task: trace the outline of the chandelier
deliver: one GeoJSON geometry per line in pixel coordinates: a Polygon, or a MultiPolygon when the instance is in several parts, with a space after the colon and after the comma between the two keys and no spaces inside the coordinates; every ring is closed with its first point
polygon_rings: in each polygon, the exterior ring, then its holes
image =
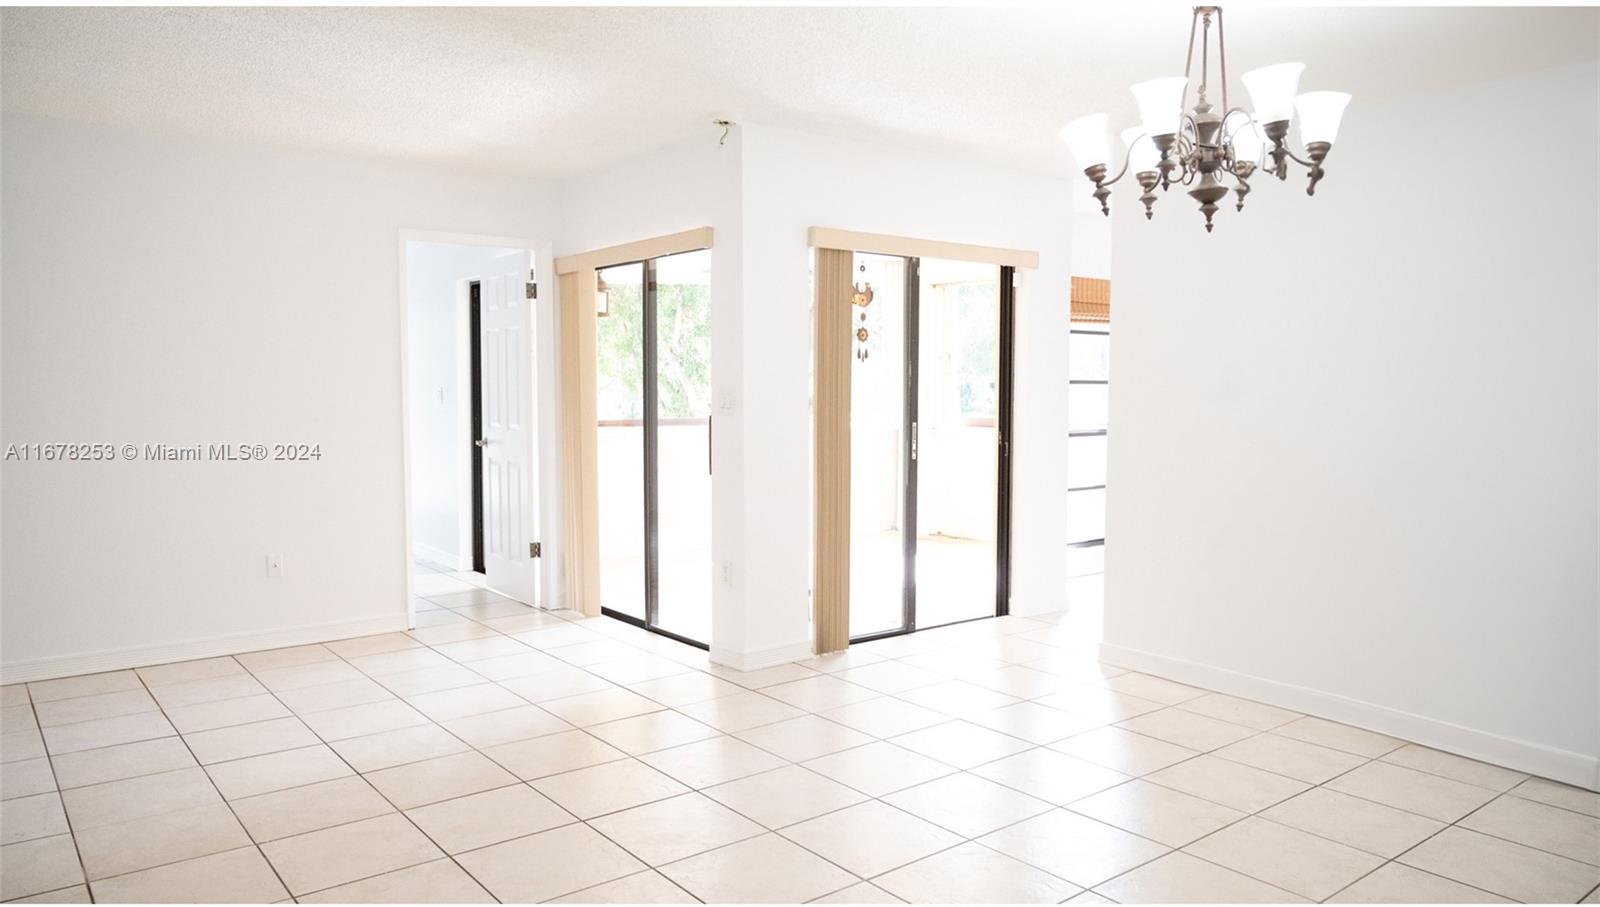
{"type": "Polygon", "coordinates": [[[1150,80],[1131,86],[1142,123],[1120,133],[1126,149],[1120,171],[1107,180],[1111,155],[1106,114],[1098,113],[1076,119],[1059,132],[1094,187],[1093,195],[1108,216],[1109,187],[1131,172],[1143,191],[1141,198],[1147,218],[1152,218],[1157,186],[1164,192],[1172,185],[1191,186],[1187,194],[1198,203],[1210,233],[1218,203],[1231,191],[1237,194],[1236,210],[1242,210],[1252,176],[1262,168],[1285,181],[1290,159],[1308,169],[1307,195],[1313,195],[1351,95],[1332,91],[1297,92],[1304,63],[1280,63],[1245,72],[1242,77],[1255,111],[1229,107],[1222,8],[1213,6],[1194,7],[1184,75],[1150,80]],[[1221,103],[1220,114],[1209,99],[1209,36],[1214,18],[1217,32],[1221,103]],[[1201,72],[1194,106],[1187,107],[1197,30],[1201,41],[1201,72]],[[1286,142],[1292,118],[1297,116],[1304,158],[1291,151],[1286,142]]]}

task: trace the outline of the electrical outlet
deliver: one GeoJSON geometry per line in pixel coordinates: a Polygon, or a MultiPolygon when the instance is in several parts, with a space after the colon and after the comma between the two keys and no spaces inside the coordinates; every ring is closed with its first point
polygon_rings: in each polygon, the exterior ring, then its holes
{"type": "Polygon", "coordinates": [[[733,583],[733,565],[731,561],[725,561],[721,563],[721,580],[724,585],[732,587],[733,583]]]}
{"type": "Polygon", "coordinates": [[[270,578],[279,578],[283,576],[285,572],[284,556],[280,554],[268,554],[266,557],[266,564],[267,576],[270,578]]]}

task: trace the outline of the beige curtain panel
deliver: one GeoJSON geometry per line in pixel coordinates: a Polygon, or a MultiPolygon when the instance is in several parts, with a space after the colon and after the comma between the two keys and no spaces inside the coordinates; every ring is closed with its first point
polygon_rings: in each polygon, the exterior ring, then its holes
{"type": "Polygon", "coordinates": [[[813,589],[813,620],[817,654],[843,650],[849,645],[849,621],[851,450],[850,430],[852,330],[852,251],[817,248],[815,266],[815,429],[814,433],[815,547],[813,589]]]}

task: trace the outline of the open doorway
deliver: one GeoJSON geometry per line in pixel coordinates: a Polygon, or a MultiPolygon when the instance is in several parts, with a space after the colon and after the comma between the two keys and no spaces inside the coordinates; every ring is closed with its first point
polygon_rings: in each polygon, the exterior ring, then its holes
{"type": "Polygon", "coordinates": [[[471,237],[438,240],[402,238],[405,332],[407,520],[414,595],[427,597],[484,589],[529,606],[540,605],[540,469],[538,419],[537,342],[540,334],[535,261],[526,244],[471,237]]]}

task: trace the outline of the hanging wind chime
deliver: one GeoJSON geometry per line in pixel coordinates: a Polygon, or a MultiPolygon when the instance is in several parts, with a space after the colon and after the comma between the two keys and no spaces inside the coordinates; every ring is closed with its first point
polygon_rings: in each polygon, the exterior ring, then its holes
{"type": "MultiPolygon", "coordinates": [[[[869,281],[864,280],[860,283],[853,283],[851,303],[860,309],[858,326],[855,333],[858,344],[855,354],[858,360],[864,361],[870,356],[867,344],[870,335],[866,326],[867,310],[874,298],[874,292],[869,281]]],[[[866,270],[865,262],[858,266],[858,271],[864,274],[866,270]]]]}

